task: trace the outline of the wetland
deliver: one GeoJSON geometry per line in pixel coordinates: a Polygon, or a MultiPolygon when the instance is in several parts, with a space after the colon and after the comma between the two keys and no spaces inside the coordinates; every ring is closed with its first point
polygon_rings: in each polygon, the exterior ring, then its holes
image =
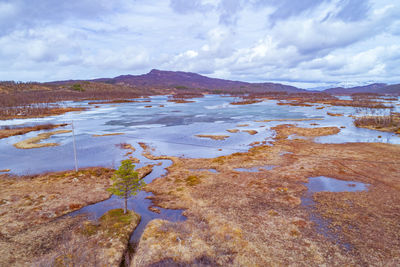
{"type": "MultiPolygon", "coordinates": [[[[353,121],[360,111],[347,100],[323,101],[283,100],[266,98],[238,101],[236,97],[216,95],[195,96],[187,100],[160,95],[116,101],[66,101],[57,104],[67,109],[74,107],[72,112],[37,118],[14,118],[0,121],[0,169],[9,171],[0,175],[2,190],[0,194],[1,228],[0,249],[3,255],[1,264],[28,265],[45,261],[95,262],[113,265],[148,266],[166,263],[245,266],[290,265],[300,261],[307,265],[400,265],[400,201],[399,194],[400,136],[394,131],[379,131],[373,128],[359,128],[353,121]],[[128,202],[129,215],[122,216],[119,210],[124,202],[106,190],[110,185],[110,178],[122,159],[132,159],[148,186],[128,202]],[[78,172],[74,171],[74,158],[72,122],[74,126],[78,172]],[[88,256],[87,249],[96,251],[94,258],[88,256]],[[70,251],[82,251],[71,258],[70,251]],[[60,247],[69,247],[69,252],[63,252],[60,247]]],[[[392,112],[399,112],[399,100],[390,99],[395,104],[392,112]]],[[[379,105],[389,101],[381,98],[379,105]]]]}

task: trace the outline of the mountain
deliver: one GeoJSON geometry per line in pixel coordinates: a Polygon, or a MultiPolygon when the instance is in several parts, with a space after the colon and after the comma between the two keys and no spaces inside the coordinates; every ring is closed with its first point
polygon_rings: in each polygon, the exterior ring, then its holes
{"type": "Polygon", "coordinates": [[[101,82],[105,83],[127,85],[137,87],[175,88],[188,89],[197,89],[218,90],[224,92],[237,92],[241,91],[262,92],[270,91],[275,92],[306,92],[306,90],[297,88],[292,86],[274,83],[251,83],[212,78],[189,72],[173,71],[164,71],[153,69],[149,73],[141,75],[123,75],[113,78],[104,78],[92,80],[92,82],[101,82]]]}
{"type": "Polygon", "coordinates": [[[332,94],[344,94],[365,93],[369,93],[390,94],[400,94],[400,84],[388,85],[384,83],[376,83],[364,86],[359,86],[350,88],[346,88],[340,87],[327,89],[322,92],[324,92],[332,94]]]}
{"type": "Polygon", "coordinates": [[[276,92],[298,93],[311,92],[322,92],[332,94],[341,94],[348,95],[356,93],[400,94],[400,84],[388,85],[384,83],[376,83],[364,86],[360,86],[349,88],[340,87],[327,89],[322,91],[308,90],[302,89],[292,86],[275,83],[252,83],[212,78],[195,73],[178,71],[165,71],[154,69],[148,73],[140,75],[123,75],[112,78],[100,78],[86,81],[76,80],[61,81],[46,83],[50,85],[66,85],[79,82],[88,82],[121,86],[130,88],[134,88],[140,91],[145,91],[149,89],[155,89],[159,92],[169,89],[185,91],[202,92],[206,91],[216,93],[253,93],[276,92]]]}

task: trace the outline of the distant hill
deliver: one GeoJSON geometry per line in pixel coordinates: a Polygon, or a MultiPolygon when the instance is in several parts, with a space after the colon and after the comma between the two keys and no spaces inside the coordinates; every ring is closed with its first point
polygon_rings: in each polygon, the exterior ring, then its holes
{"type": "Polygon", "coordinates": [[[113,78],[104,78],[92,80],[92,82],[100,82],[112,84],[120,84],[138,87],[147,87],[189,89],[196,89],[219,90],[229,92],[249,91],[254,92],[264,92],[268,91],[277,92],[306,92],[307,90],[297,88],[292,86],[275,83],[251,83],[212,78],[189,72],[173,71],[164,71],[153,69],[149,73],[141,75],[123,75],[113,78]]]}
{"type": "Polygon", "coordinates": [[[388,85],[384,83],[376,83],[364,86],[359,86],[350,88],[346,88],[340,87],[327,89],[322,92],[324,92],[332,94],[345,94],[364,93],[368,93],[389,94],[400,94],[400,84],[388,85]]]}
{"type": "Polygon", "coordinates": [[[368,93],[391,94],[400,95],[400,84],[389,85],[382,83],[376,83],[364,86],[360,86],[349,88],[340,87],[327,89],[322,91],[301,89],[296,87],[277,83],[253,83],[212,78],[195,73],[178,71],[165,71],[153,69],[149,73],[140,75],[123,75],[112,78],[101,78],[90,80],[70,80],[41,83],[18,83],[11,81],[0,82],[0,93],[15,90],[19,91],[46,90],[68,90],[73,89],[74,84],[79,83],[84,90],[95,93],[100,91],[107,92],[111,90],[134,92],[139,95],[186,93],[214,93],[218,94],[225,93],[231,94],[242,93],[264,93],[268,92],[305,93],[323,93],[348,95],[356,93],[368,93]]]}

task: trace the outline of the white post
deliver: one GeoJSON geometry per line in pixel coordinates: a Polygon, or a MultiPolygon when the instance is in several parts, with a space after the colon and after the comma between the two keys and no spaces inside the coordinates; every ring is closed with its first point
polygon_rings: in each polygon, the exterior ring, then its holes
{"type": "Polygon", "coordinates": [[[73,120],[71,124],[72,126],[73,142],[74,153],[75,167],[75,171],[78,172],[77,156],[76,149],[76,143],[75,138],[74,127],[73,120]]]}

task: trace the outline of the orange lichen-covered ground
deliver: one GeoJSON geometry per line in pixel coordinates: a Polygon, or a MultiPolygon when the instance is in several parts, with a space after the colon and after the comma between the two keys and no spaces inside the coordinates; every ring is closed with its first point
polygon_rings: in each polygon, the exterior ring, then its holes
{"type": "MultiPolygon", "coordinates": [[[[154,193],[153,202],[163,208],[184,209],[188,220],[174,223],[162,220],[155,220],[149,223],[136,249],[131,266],[142,266],[172,263],[224,266],[316,265],[360,265],[393,266],[400,264],[400,174],[398,170],[400,163],[400,145],[373,143],[321,144],[312,141],[312,137],[339,133],[340,129],[335,127],[313,128],[299,128],[292,125],[281,125],[272,128],[278,133],[272,146],[256,146],[246,153],[238,153],[211,159],[188,159],[172,157],[173,163],[168,169],[169,173],[165,178],[155,179],[146,189],[154,193]],[[363,192],[343,193],[322,192],[314,194],[315,210],[311,210],[301,205],[308,177],[326,176],[349,181],[358,181],[370,184],[368,191],[363,192]],[[318,232],[310,216],[313,212],[330,222],[331,231],[337,238],[333,239],[318,232]],[[235,168],[263,167],[267,165],[277,166],[271,170],[262,170],[256,173],[235,171],[235,168]],[[292,134],[306,136],[307,139],[287,139],[292,134]],[[206,170],[194,172],[189,170],[214,168],[219,173],[213,173],[206,170]]],[[[148,151],[147,156],[152,157],[148,151]]]]}

